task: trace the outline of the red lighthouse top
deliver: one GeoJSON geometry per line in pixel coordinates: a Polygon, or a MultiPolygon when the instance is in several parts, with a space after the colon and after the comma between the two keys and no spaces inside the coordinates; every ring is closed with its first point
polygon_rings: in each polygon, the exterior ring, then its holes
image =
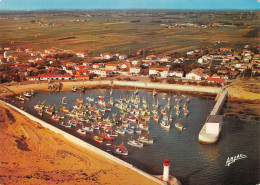
{"type": "Polygon", "coordinates": [[[163,166],[170,166],[170,163],[168,159],[166,158],[163,164],[163,166]]]}

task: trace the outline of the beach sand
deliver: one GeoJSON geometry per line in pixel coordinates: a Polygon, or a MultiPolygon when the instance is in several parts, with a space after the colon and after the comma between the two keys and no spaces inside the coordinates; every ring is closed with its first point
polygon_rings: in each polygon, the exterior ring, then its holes
{"type": "Polygon", "coordinates": [[[106,158],[66,140],[62,135],[55,133],[45,128],[2,103],[0,103],[0,143],[1,147],[0,154],[0,184],[86,184],[132,184],[149,185],[156,184],[155,182],[113,161],[110,161],[106,158]]]}

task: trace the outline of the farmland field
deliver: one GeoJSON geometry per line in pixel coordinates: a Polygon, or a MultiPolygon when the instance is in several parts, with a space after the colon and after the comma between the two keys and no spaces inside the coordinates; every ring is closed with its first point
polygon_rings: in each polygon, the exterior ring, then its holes
{"type": "Polygon", "coordinates": [[[232,11],[228,13],[224,11],[204,11],[150,10],[107,11],[48,11],[26,12],[4,12],[0,13],[0,34],[1,38],[0,45],[3,47],[12,45],[22,48],[47,49],[52,48],[77,51],[91,50],[93,55],[96,55],[103,52],[122,52],[129,54],[140,49],[152,50],[156,53],[161,53],[169,51],[175,51],[180,52],[195,49],[209,47],[215,48],[220,47],[237,47],[249,43],[257,44],[260,40],[258,36],[244,36],[250,31],[254,30],[259,24],[258,16],[260,11],[243,12],[245,11],[232,11]],[[191,23],[197,26],[188,26],[170,27],[175,24],[185,24],[191,23]],[[220,26],[211,26],[217,22],[224,23],[220,26]]]}

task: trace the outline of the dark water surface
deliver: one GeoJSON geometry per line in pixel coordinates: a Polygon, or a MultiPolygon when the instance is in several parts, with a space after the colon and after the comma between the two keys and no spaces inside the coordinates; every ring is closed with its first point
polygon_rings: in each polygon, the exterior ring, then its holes
{"type": "MultiPolygon", "coordinates": [[[[119,137],[115,139],[111,146],[107,146],[106,142],[99,144],[92,140],[93,134],[88,134],[84,137],[77,134],[75,130],[66,130],[57,123],[53,122],[49,119],[49,115],[45,114],[40,118],[84,140],[93,145],[105,150],[110,150],[114,143],[116,145],[123,141],[129,152],[127,157],[119,157],[124,160],[145,171],[154,175],[162,174],[163,168],[162,163],[167,156],[171,164],[170,169],[170,174],[175,176],[181,181],[183,185],[212,185],[219,184],[223,185],[236,184],[255,184],[259,183],[259,123],[255,122],[246,122],[235,118],[227,117],[224,118],[223,129],[217,144],[211,145],[203,145],[198,143],[198,135],[206,119],[216,102],[207,98],[169,93],[168,92],[167,97],[171,97],[171,103],[172,107],[176,105],[175,98],[182,98],[180,105],[182,106],[187,98],[191,98],[188,107],[190,113],[187,118],[184,117],[182,108],[180,117],[177,117],[173,108],[167,111],[168,116],[172,111],[174,116],[174,121],[169,131],[162,129],[160,125],[153,122],[150,118],[149,129],[150,136],[154,139],[154,145],[145,145],[142,149],[130,147],[126,144],[131,135],[127,134],[119,137]],[[228,166],[226,166],[226,162],[229,157],[233,157],[241,154],[245,155],[248,157],[236,161],[228,166]],[[178,132],[173,124],[180,119],[187,129],[182,132],[178,132]]],[[[86,103],[86,97],[89,96],[97,99],[97,95],[104,95],[107,102],[110,96],[110,90],[91,89],[83,93],[79,92],[75,93],[69,92],[65,92],[53,94],[49,94],[45,92],[37,92],[35,97],[22,103],[18,102],[10,102],[19,107],[23,107],[28,112],[38,117],[33,107],[37,102],[45,100],[50,106],[55,104],[58,111],[61,105],[60,101],[63,96],[67,97],[68,106],[71,111],[76,99],[81,97],[86,103]]],[[[169,98],[163,99],[163,93],[158,93],[157,97],[152,96],[151,92],[145,91],[139,91],[140,101],[144,95],[149,106],[152,109],[152,103],[157,100],[163,108],[167,103],[169,98]]],[[[113,91],[112,96],[114,100],[118,98],[129,97],[133,94],[133,91],[126,91],[118,89],[113,91]]],[[[112,117],[112,113],[117,113],[119,118],[119,112],[117,108],[113,107],[111,112],[106,112],[104,117],[112,117]]],[[[132,134],[133,139],[138,138],[139,134],[132,134]]],[[[159,123],[162,117],[159,112],[160,118],[159,123]]]]}

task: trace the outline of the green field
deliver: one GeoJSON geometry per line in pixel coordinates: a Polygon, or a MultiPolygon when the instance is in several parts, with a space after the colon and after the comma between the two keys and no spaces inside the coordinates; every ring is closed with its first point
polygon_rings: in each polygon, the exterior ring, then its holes
{"type": "Polygon", "coordinates": [[[142,12],[137,10],[128,11],[72,11],[30,12],[4,12],[0,13],[1,20],[0,21],[0,44],[2,47],[9,46],[16,46],[22,48],[30,48],[39,49],[58,48],[62,50],[69,50],[78,51],[91,50],[93,55],[97,55],[103,52],[121,52],[126,54],[130,54],[140,49],[152,50],[156,53],[161,53],[169,51],[174,51],[179,52],[208,47],[216,48],[221,47],[237,47],[249,43],[258,44],[260,40],[258,36],[246,37],[243,36],[259,24],[258,16],[260,11],[248,12],[231,11],[231,15],[226,12],[209,12],[191,11],[187,12],[183,11],[158,11],[150,11],[146,10],[142,12]],[[191,23],[200,24],[210,24],[215,22],[222,22],[232,24],[230,25],[204,28],[200,27],[186,27],[166,28],[159,24],[191,23]],[[40,20],[41,24],[31,22],[34,20],[40,20]],[[80,20],[85,22],[74,22],[80,20]],[[220,41],[220,45],[215,43],[220,41]],[[69,37],[72,39],[63,39],[69,37]],[[239,23],[243,25],[235,25],[239,23]]]}

